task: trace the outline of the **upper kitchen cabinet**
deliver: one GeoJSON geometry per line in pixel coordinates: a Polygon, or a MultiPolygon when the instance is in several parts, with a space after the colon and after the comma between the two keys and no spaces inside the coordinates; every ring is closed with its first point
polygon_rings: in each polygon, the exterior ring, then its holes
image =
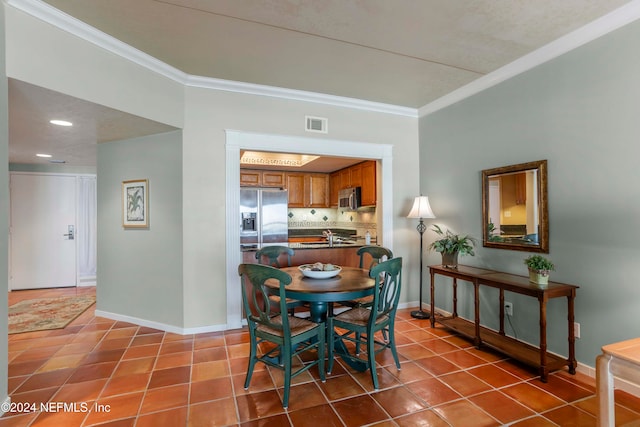
{"type": "Polygon", "coordinates": [[[331,181],[330,186],[330,202],[332,207],[338,207],[338,193],[341,189],[353,187],[361,187],[361,206],[375,206],[377,202],[376,177],[376,160],[367,161],[333,172],[330,176],[331,181]]]}
{"type": "Polygon", "coordinates": [[[285,188],[285,172],[281,171],[269,171],[245,169],[240,169],[240,186],[247,186],[270,187],[285,188]]]}
{"type": "Polygon", "coordinates": [[[330,206],[329,195],[329,175],[321,173],[286,173],[286,185],[285,187],[288,191],[289,202],[288,206],[291,208],[303,208],[308,207],[325,208],[330,206]]]}
{"type": "Polygon", "coordinates": [[[367,161],[360,164],[361,166],[361,175],[362,179],[360,187],[361,187],[361,202],[362,206],[372,206],[376,205],[377,201],[376,174],[376,161],[367,161]]]}

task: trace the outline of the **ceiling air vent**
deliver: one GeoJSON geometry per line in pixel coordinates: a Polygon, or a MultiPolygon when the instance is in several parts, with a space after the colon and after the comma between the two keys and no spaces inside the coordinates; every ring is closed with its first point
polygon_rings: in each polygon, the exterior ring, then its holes
{"type": "Polygon", "coordinates": [[[328,119],[326,118],[317,117],[309,116],[305,116],[306,122],[306,131],[311,132],[324,133],[328,133],[328,119]]]}

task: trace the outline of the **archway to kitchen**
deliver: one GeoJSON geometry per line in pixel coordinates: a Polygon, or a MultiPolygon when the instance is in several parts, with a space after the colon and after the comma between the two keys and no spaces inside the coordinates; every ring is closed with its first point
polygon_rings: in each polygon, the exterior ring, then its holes
{"type": "Polygon", "coordinates": [[[237,267],[242,261],[242,254],[240,250],[240,231],[238,225],[238,214],[240,210],[240,150],[263,151],[344,157],[355,157],[365,159],[377,160],[379,165],[378,174],[378,207],[381,211],[380,219],[381,223],[379,233],[385,246],[392,248],[393,217],[392,212],[392,145],[349,141],[255,133],[226,130],[226,248],[227,262],[226,266],[227,316],[227,328],[239,328],[242,324],[241,291],[237,267]]]}

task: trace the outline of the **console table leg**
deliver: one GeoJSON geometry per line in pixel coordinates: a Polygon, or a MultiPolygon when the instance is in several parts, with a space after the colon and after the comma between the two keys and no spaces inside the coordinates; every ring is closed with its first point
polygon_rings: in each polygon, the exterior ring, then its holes
{"type": "Polygon", "coordinates": [[[569,373],[573,375],[576,373],[577,362],[575,354],[575,336],[574,323],[575,319],[574,314],[574,305],[575,291],[569,296],[567,297],[568,301],[568,336],[569,352],[568,363],[569,373]]]}
{"type": "Polygon", "coordinates": [[[539,327],[540,331],[540,373],[542,382],[546,383],[548,379],[547,356],[547,338],[546,329],[547,325],[546,312],[546,306],[547,300],[545,296],[539,298],[539,311],[540,323],[539,327]]]}

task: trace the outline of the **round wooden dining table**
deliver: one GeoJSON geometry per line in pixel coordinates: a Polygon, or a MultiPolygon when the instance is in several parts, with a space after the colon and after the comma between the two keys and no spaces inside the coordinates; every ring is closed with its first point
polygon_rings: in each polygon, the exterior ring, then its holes
{"type": "MultiPolygon", "coordinates": [[[[369,270],[352,267],[342,267],[342,271],[335,277],[327,279],[315,279],[304,276],[298,267],[287,267],[279,269],[292,276],[292,282],[286,286],[287,297],[310,303],[310,319],[315,322],[321,322],[325,320],[330,304],[335,302],[346,301],[372,295],[375,287],[374,279],[369,276],[369,270]]],[[[272,289],[278,290],[278,284],[274,283],[272,289]]]]}
{"type": "MultiPolygon", "coordinates": [[[[287,267],[279,269],[292,276],[292,282],[286,286],[286,298],[291,298],[309,303],[310,309],[310,320],[319,323],[325,321],[330,307],[335,302],[346,301],[372,295],[375,289],[375,280],[369,276],[369,270],[352,267],[342,267],[342,271],[334,278],[326,279],[316,279],[305,277],[298,267],[287,267]]],[[[365,360],[361,362],[346,357],[341,359],[356,371],[366,371],[369,367],[365,360]]],[[[339,355],[348,353],[347,348],[341,340],[337,340],[334,345],[335,353],[339,355]]],[[[273,284],[266,281],[266,285],[278,293],[279,283],[273,280],[273,284]]],[[[329,330],[326,337],[330,337],[329,330]]]]}

